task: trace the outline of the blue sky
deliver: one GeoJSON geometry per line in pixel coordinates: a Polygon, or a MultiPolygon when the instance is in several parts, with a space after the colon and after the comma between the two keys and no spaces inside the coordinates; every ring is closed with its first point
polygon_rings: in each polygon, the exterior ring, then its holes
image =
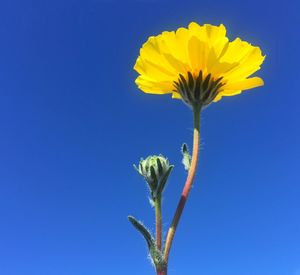
{"type": "Polygon", "coordinates": [[[164,231],[166,232],[186,176],[181,164],[180,147],[183,142],[191,144],[192,134],[191,112],[185,105],[166,96],[151,96],[139,92],[134,83],[136,74],[132,69],[140,47],[148,36],[187,25],[191,20],[200,23],[225,24],[230,38],[239,37],[261,47],[267,58],[259,74],[265,81],[265,86],[211,105],[201,115],[202,143],[199,169],[196,181],[175,239],[170,261],[170,275],[300,275],[300,191],[299,160],[300,154],[299,95],[299,6],[296,2],[219,0],[211,1],[100,1],[96,0],[74,1],[39,1],[3,0],[0,6],[0,275],[76,275],[123,274],[137,275],[154,273],[147,257],[146,245],[143,240],[127,221],[127,215],[131,213],[153,229],[153,212],[148,203],[146,186],[131,166],[143,156],[155,153],[164,153],[175,166],[164,199],[164,231]]]}

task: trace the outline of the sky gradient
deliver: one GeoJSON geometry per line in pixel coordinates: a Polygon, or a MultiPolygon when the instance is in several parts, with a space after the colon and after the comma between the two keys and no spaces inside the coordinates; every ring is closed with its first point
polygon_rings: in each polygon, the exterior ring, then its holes
{"type": "Polygon", "coordinates": [[[130,1],[66,0],[39,1],[3,0],[0,6],[0,275],[152,275],[154,271],[148,260],[145,242],[127,221],[127,215],[132,214],[154,230],[153,212],[148,202],[146,185],[132,167],[142,156],[163,153],[175,167],[166,190],[163,205],[165,233],[171,219],[181,191],[186,174],[181,164],[180,146],[184,141],[191,145],[192,137],[192,113],[184,104],[167,96],[146,95],[138,90],[134,83],[137,74],[132,70],[140,48],[150,35],[155,35],[165,30],[174,30],[193,21],[200,23],[224,24],[231,39],[238,37],[259,46],[267,57],[258,75],[265,79],[265,86],[223,100],[208,107],[202,114],[201,123],[202,136],[199,171],[176,236],[170,258],[169,275],[300,275],[300,186],[299,163],[300,158],[299,93],[300,56],[299,45],[299,5],[294,0],[287,4],[276,1],[221,1],[174,1],[168,0],[130,1]]]}

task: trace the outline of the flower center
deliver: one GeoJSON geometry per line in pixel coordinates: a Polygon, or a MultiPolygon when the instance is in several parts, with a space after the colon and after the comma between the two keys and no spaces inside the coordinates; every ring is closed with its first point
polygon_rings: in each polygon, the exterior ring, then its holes
{"type": "Polygon", "coordinates": [[[174,91],[179,93],[184,101],[189,105],[194,106],[192,107],[198,106],[202,107],[207,105],[211,103],[217,95],[221,87],[226,84],[221,82],[223,76],[216,79],[212,78],[210,73],[205,77],[204,77],[201,69],[198,75],[199,76],[195,76],[190,72],[187,73],[187,77],[184,77],[181,73],[179,75],[178,81],[174,81],[174,85],[175,89],[174,91]]]}

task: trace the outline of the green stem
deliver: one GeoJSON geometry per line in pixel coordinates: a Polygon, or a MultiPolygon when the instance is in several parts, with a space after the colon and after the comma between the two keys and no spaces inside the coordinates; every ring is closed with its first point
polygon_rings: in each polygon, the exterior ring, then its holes
{"type": "Polygon", "coordinates": [[[193,111],[194,117],[194,129],[193,150],[191,164],[182,194],[180,199],[172,222],[168,232],[165,244],[164,254],[164,258],[167,266],[170,251],[176,230],[181,216],[186,202],[191,188],[194,180],[198,161],[199,154],[200,132],[200,115],[201,107],[194,107],[193,111]]]}
{"type": "MultiPolygon", "coordinates": [[[[161,252],[162,248],[162,220],[161,201],[161,196],[158,196],[155,201],[155,215],[156,223],[156,243],[157,247],[161,252]]],[[[160,268],[162,267],[157,267],[157,275],[166,275],[165,271],[160,268]]]]}
{"type": "Polygon", "coordinates": [[[161,250],[162,246],[162,220],[161,203],[161,196],[158,196],[155,201],[155,210],[156,228],[156,244],[158,249],[161,250]]]}

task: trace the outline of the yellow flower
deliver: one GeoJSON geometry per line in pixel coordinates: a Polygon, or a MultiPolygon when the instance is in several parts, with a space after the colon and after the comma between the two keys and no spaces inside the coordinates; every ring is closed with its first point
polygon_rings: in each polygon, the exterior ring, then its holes
{"type": "Polygon", "coordinates": [[[142,47],[134,68],[139,74],[136,80],[136,83],[140,89],[146,93],[157,94],[165,94],[172,93],[172,98],[180,98],[189,104],[193,105],[198,103],[202,106],[219,100],[224,96],[232,96],[240,93],[245,90],[264,85],[262,78],[256,77],[249,77],[259,69],[265,58],[262,54],[260,48],[254,46],[238,38],[230,42],[226,35],[226,29],[224,25],[216,26],[208,24],[201,26],[192,21],[187,28],[180,28],[171,32],[166,31],[157,36],[151,36],[148,40],[142,47]]]}

